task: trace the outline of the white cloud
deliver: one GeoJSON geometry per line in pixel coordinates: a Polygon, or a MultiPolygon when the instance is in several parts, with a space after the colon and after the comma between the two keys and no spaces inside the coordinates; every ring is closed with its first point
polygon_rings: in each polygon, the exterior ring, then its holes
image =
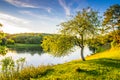
{"type": "Polygon", "coordinates": [[[27,0],[24,1],[23,3],[23,1],[19,0],[4,0],[7,2],[17,7],[21,7],[32,8],[39,8],[44,10],[48,12],[48,13],[52,13],[51,12],[52,9],[49,7],[38,6],[34,5],[32,3],[24,2],[27,1],[27,0]]]}
{"type": "Polygon", "coordinates": [[[28,11],[21,11],[21,13],[26,14],[33,16],[33,20],[30,21],[25,19],[20,18],[12,16],[8,14],[2,13],[0,13],[0,23],[4,24],[3,25],[3,28],[4,32],[13,33],[28,32],[37,32],[50,33],[54,33],[58,32],[58,26],[55,26],[59,24],[63,21],[63,18],[55,17],[51,17],[46,15],[42,15],[36,14],[32,12],[28,11]]]}
{"type": "Polygon", "coordinates": [[[38,17],[38,16],[30,11],[25,10],[21,10],[20,12],[19,10],[19,13],[32,16],[34,17],[38,17]]]}
{"type": "Polygon", "coordinates": [[[60,21],[62,20],[57,17],[52,17],[45,15],[36,14],[33,12],[25,10],[21,10],[20,12],[19,10],[19,13],[32,16],[37,20],[41,21],[39,22],[43,21],[41,22],[45,21],[46,24],[46,21],[51,22],[60,21]]]}
{"type": "Polygon", "coordinates": [[[40,8],[38,6],[25,2],[24,2],[20,0],[4,0],[7,2],[17,7],[21,7],[34,8],[40,8]]]}
{"type": "Polygon", "coordinates": [[[70,9],[66,4],[64,0],[59,0],[60,5],[63,7],[66,13],[66,15],[70,15],[70,9]]]}
{"type": "Polygon", "coordinates": [[[29,21],[27,20],[16,17],[3,13],[0,13],[0,19],[10,23],[15,24],[19,23],[24,24],[29,23],[29,21]]]}
{"type": "Polygon", "coordinates": [[[3,25],[3,28],[2,28],[4,32],[13,33],[27,32],[30,32],[30,30],[24,26],[29,26],[27,25],[31,22],[30,21],[16,17],[10,15],[3,13],[5,14],[1,13],[0,14],[0,23],[4,24],[3,25]]]}
{"type": "Polygon", "coordinates": [[[41,15],[30,13],[35,17],[36,20],[32,21],[31,22],[31,26],[29,26],[31,30],[35,31],[36,32],[41,32],[45,33],[43,32],[52,33],[57,33],[59,28],[61,28],[55,25],[58,25],[65,20],[62,18],[56,17],[52,17],[45,15],[41,15]],[[34,16],[34,15],[35,15],[36,16],[34,16]]]}

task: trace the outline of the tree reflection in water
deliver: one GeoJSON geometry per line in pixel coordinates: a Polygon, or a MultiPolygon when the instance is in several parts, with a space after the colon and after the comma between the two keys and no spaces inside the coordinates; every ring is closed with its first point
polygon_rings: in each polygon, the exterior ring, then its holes
{"type": "Polygon", "coordinates": [[[39,46],[29,46],[25,47],[9,47],[7,48],[11,51],[16,51],[18,54],[28,52],[26,53],[30,53],[32,55],[37,54],[42,55],[40,54],[44,53],[42,48],[39,46]]]}

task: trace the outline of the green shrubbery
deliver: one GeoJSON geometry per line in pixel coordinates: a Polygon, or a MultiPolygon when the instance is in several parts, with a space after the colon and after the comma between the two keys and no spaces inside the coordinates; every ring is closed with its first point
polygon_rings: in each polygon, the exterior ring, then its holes
{"type": "Polygon", "coordinates": [[[2,68],[0,72],[0,79],[5,80],[15,80],[16,78],[17,76],[18,78],[19,71],[22,70],[23,66],[24,66],[25,58],[21,58],[15,61],[11,58],[13,57],[7,57],[5,58],[0,61],[1,63],[1,65],[0,65],[2,68]]]}
{"type": "Polygon", "coordinates": [[[49,35],[51,34],[37,33],[22,33],[18,34],[6,34],[6,39],[7,37],[8,43],[12,44],[10,43],[15,43],[28,44],[40,44],[42,40],[45,35],[49,35]]]}
{"type": "Polygon", "coordinates": [[[15,41],[11,39],[7,39],[7,44],[15,44],[15,41]]]}
{"type": "Polygon", "coordinates": [[[7,53],[7,49],[6,46],[0,46],[0,55],[5,55],[7,53]]]}

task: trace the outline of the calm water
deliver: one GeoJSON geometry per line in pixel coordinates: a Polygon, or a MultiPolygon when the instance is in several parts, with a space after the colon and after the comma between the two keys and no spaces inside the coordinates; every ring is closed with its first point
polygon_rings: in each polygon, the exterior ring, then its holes
{"type": "MultiPolygon", "coordinates": [[[[68,55],[60,57],[54,57],[53,55],[46,53],[41,52],[38,48],[38,50],[30,50],[32,49],[28,50],[20,49],[21,50],[16,49],[12,49],[10,50],[9,50],[5,56],[0,56],[0,60],[6,57],[11,56],[14,60],[18,59],[22,57],[25,57],[26,59],[26,65],[32,65],[36,66],[41,65],[56,64],[59,64],[71,61],[72,60],[80,59],[80,50],[78,49],[77,48],[75,52],[72,52],[68,55]]],[[[92,52],[86,47],[85,46],[84,55],[85,56],[90,55],[92,52]]]]}

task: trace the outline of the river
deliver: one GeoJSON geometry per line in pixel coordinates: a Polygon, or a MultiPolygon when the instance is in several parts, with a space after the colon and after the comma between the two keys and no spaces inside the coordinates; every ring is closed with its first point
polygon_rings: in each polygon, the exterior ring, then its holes
{"type": "MultiPolygon", "coordinates": [[[[50,54],[42,52],[38,50],[26,50],[22,49],[24,50],[20,49],[22,50],[13,49],[9,49],[6,55],[4,56],[0,56],[0,60],[6,57],[11,57],[15,60],[20,59],[18,58],[22,58],[21,57],[26,59],[26,61],[25,65],[32,65],[36,66],[41,65],[46,65],[50,64],[51,65],[60,64],[74,60],[79,59],[80,59],[80,49],[76,48],[76,51],[75,52],[71,52],[71,53],[65,56],[60,57],[56,57],[50,54]]],[[[84,52],[84,56],[90,55],[92,52],[86,47],[85,46],[84,52]]]]}

